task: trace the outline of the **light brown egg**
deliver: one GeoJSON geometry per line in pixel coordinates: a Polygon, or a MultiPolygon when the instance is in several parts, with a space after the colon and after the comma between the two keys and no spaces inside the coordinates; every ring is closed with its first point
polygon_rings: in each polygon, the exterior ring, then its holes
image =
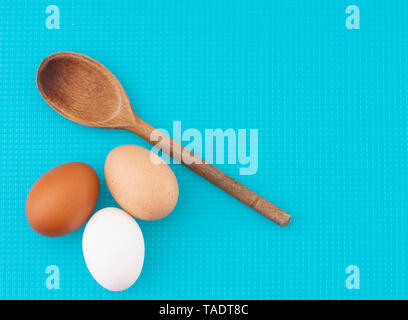
{"type": "Polygon", "coordinates": [[[177,203],[179,191],[177,180],[173,172],[170,168],[162,159],[152,152],[139,146],[133,145],[122,145],[114,149],[109,153],[105,162],[105,176],[107,185],[113,197],[124,210],[137,218],[145,220],[155,220],[160,219],[166,216],[173,210],[177,203]]]}
{"type": "Polygon", "coordinates": [[[62,236],[70,233],[81,227],[89,217],[93,211],[97,201],[99,192],[99,180],[97,175],[93,168],[84,163],[78,162],[72,162],[57,166],[44,174],[37,181],[32,187],[28,195],[26,202],[26,217],[31,227],[37,232],[43,235],[53,237],[62,236]]]}

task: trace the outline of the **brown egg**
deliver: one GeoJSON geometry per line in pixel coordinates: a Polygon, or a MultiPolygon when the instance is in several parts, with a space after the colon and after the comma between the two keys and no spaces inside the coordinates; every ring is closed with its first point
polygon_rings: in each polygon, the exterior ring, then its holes
{"type": "Polygon", "coordinates": [[[123,145],[114,149],[109,153],[105,162],[105,176],[108,187],[113,197],[124,210],[137,218],[145,220],[155,220],[160,219],[166,216],[173,210],[177,203],[179,191],[177,180],[173,172],[167,164],[153,152],[139,146],[133,145],[123,145]]]}
{"type": "Polygon", "coordinates": [[[26,202],[26,217],[31,227],[37,232],[45,236],[56,237],[68,234],[80,228],[86,221],[93,211],[97,201],[99,192],[99,180],[97,175],[93,168],[84,163],[78,162],[72,162],[57,166],[46,173],[38,179],[29,192],[26,202]]]}

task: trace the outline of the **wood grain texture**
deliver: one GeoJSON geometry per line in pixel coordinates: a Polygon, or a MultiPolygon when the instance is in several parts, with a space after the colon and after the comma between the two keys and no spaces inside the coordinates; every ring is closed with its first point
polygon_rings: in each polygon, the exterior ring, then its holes
{"type": "Polygon", "coordinates": [[[147,141],[158,146],[165,152],[198,174],[256,211],[282,226],[288,225],[291,219],[290,215],[202,159],[169,137],[160,132],[137,116],[132,107],[126,92],[113,74],[105,67],[95,60],[81,54],[70,52],[59,52],[46,57],[39,66],[37,74],[37,86],[42,96],[49,105],[64,117],[81,124],[93,127],[125,129],[135,133],[147,141]]]}

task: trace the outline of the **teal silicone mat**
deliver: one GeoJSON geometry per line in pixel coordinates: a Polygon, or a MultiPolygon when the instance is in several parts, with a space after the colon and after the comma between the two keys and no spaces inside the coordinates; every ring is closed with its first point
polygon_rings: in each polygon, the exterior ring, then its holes
{"type": "Polygon", "coordinates": [[[21,1],[1,0],[0,8],[0,299],[397,299],[408,298],[407,140],[408,66],[408,1],[267,1],[253,0],[143,1],[21,1]],[[142,274],[133,287],[121,293],[109,292],[97,284],[86,268],[81,249],[83,227],[70,235],[56,239],[39,236],[29,226],[25,217],[25,199],[32,185],[44,172],[64,162],[83,161],[94,167],[101,181],[101,193],[96,207],[117,206],[106,186],[103,174],[104,160],[111,149],[122,144],[136,144],[150,148],[146,142],[130,132],[85,127],[66,120],[47,105],[37,91],[35,80],[38,64],[48,55],[57,51],[76,51],[93,57],[108,67],[123,84],[138,114],[149,123],[172,132],[173,121],[181,121],[182,129],[258,129],[258,161],[256,175],[240,175],[241,164],[216,166],[293,215],[291,225],[282,229],[180,165],[170,164],[179,181],[180,195],[176,210],[165,219],[153,222],[139,221],[146,243],[146,256],[142,274]],[[48,290],[46,267],[54,264],[60,269],[60,289],[48,290]],[[360,28],[349,30],[346,24],[348,5],[359,6],[360,28]],[[59,29],[47,29],[48,5],[56,5],[59,10],[59,29]],[[360,273],[351,290],[346,281],[360,273]],[[355,266],[352,275],[345,272],[348,266],[355,266]]]}

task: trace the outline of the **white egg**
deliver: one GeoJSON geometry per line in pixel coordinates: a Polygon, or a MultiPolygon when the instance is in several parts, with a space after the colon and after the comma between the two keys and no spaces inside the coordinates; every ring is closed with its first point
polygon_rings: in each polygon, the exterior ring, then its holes
{"type": "Polygon", "coordinates": [[[83,235],[82,245],[84,258],[89,271],[98,283],[105,288],[112,291],[120,291],[128,289],[138,278],[141,272],[143,266],[145,250],[144,240],[142,232],[137,222],[128,214],[124,211],[117,208],[109,207],[100,210],[93,215],[86,226],[83,235]]]}

